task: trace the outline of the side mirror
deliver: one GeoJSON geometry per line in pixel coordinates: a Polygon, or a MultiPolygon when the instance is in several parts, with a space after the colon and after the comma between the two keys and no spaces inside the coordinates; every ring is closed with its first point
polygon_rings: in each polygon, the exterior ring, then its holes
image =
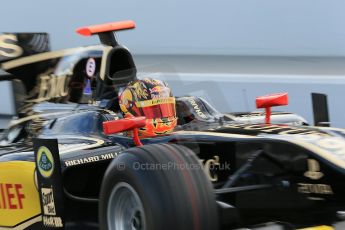
{"type": "Polygon", "coordinates": [[[146,117],[129,117],[131,118],[127,118],[116,120],[103,122],[103,130],[106,135],[108,135],[131,130],[133,131],[133,140],[135,144],[135,145],[139,146],[143,145],[142,144],[140,140],[138,132],[138,128],[144,127],[146,124],[146,117]]]}
{"type": "Polygon", "coordinates": [[[259,97],[256,98],[256,107],[259,108],[265,108],[266,112],[266,116],[265,120],[266,124],[270,124],[271,108],[271,107],[275,106],[279,106],[288,105],[288,93],[278,93],[276,94],[272,94],[259,97]]]}
{"type": "Polygon", "coordinates": [[[143,127],[146,125],[146,118],[144,117],[130,117],[132,118],[127,118],[116,120],[109,121],[103,122],[103,130],[106,135],[108,135],[118,133],[135,129],[143,127]]]}

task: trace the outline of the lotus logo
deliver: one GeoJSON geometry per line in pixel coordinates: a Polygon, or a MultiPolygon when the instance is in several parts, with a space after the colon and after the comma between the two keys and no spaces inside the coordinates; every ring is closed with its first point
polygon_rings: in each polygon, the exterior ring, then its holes
{"type": "Polygon", "coordinates": [[[51,176],[53,172],[54,168],[54,160],[52,154],[49,149],[43,146],[41,146],[38,151],[37,156],[37,164],[38,170],[43,177],[47,178],[51,176]]]}
{"type": "Polygon", "coordinates": [[[324,175],[321,171],[320,173],[320,165],[316,160],[312,159],[308,159],[308,171],[304,173],[304,176],[309,178],[315,180],[321,179],[324,175]]]}

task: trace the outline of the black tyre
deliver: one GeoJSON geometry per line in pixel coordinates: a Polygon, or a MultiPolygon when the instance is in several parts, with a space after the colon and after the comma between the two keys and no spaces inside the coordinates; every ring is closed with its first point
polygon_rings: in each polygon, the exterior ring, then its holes
{"type": "Polygon", "coordinates": [[[101,229],[106,230],[218,230],[218,220],[216,203],[211,183],[207,178],[198,159],[190,149],[182,146],[170,144],[155,144],[129,149],[119,155],[110,165],[105,174],[103,181],[100,195],[99,218],[101,229]]]}

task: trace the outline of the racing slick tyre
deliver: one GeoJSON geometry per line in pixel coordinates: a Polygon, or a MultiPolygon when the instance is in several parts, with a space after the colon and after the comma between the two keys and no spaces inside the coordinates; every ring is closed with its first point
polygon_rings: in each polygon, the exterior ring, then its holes
{"type": "Polygon", "coordinates": [[[215,198],[211,182],[207,178],[199,161],[194,152],[183,146],[172,144],[154,144],[133,148],[126,150],[114,159],[108,168],[103,179],[100,195],[99,214],[100,229],[105,230],[198,230],[218,230],[218,216],[215,198]]]}

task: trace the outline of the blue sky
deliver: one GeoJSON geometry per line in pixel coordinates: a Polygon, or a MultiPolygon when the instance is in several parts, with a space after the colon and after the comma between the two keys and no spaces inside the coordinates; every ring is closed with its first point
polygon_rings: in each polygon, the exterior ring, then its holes
{"type": "Polygon", "coordinates": [[[0,17],[1,24],[0,31],[7,32],[21,31],[30,32],[39,31],[51,33],[52,49],[59,49],[97,43],[98,39],[80,37],[74,33],[75,28],[85,25],[101,23],[133,18],[137,24],[137,29],[133,31],[121,32],[118,38],[126,45],[136,54],[214,54],[237,55],[267,55],[290,56],[345,56],[345,13],[344,15],[345,1],[339,0],[239,0],[218,0],[214,1],[206,0],[148,0],[144,1],[134,0],[61,0],[57,1],[37,0],[30,1],[13,0],[2,2],[0,17]]]}

